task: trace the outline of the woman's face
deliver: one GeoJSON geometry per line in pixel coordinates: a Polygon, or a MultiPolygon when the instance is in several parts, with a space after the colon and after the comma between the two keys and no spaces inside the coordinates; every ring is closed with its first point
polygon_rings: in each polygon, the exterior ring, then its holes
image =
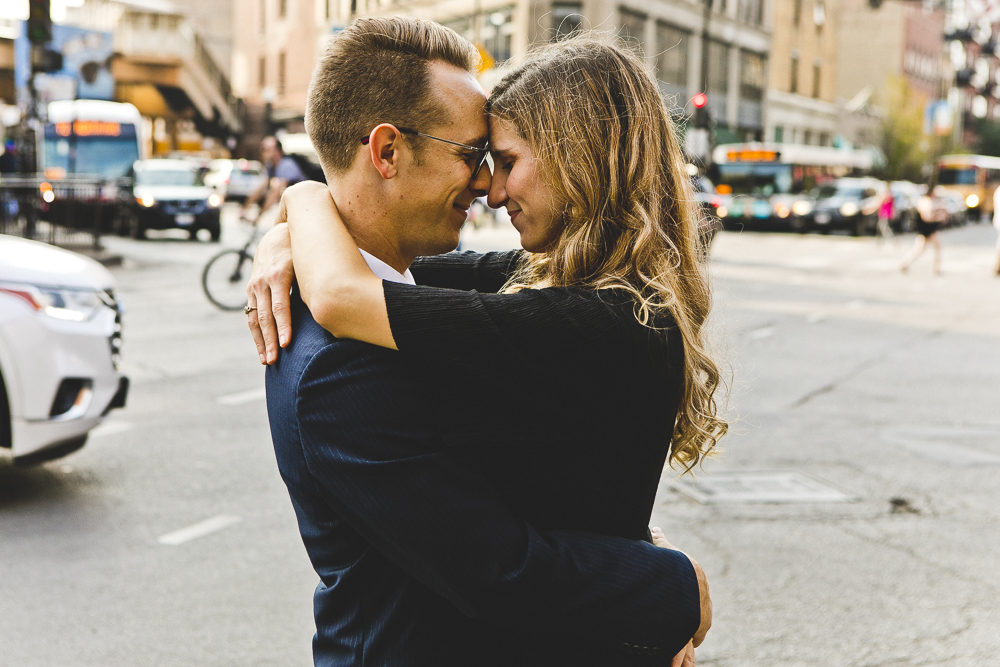
{"type": "Polygon", "coordinates": [[[494,167],[488,199],[489,206],[493,208],[505,207],[515,228],[519,232],[522,247],[529,252],[545,252],[555,245],[562,231],[554,195],[551,189],[544,183],[539,174],[540,164],[533,154],[528,142],[519,136],[511,124],[496,120],[490,122],[490,144],[494,167]]]}

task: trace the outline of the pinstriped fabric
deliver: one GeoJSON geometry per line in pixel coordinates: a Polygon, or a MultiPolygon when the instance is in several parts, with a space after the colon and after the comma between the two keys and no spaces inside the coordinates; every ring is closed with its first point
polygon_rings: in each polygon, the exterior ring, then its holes
{"type": "Polygon", "coordinates": [[[497,452],[489,425],[470,432],[447,395],[402,355],[352,341],[338,341],[318,327],[298,301],[294,302],[294,342],[267,373],[268,410],[279,468],[289,490],[306,550],[321,580],[314,600],[317,625],[314,650],[316,665],[617,665],[660,664],[686,642],[698,625],[697,583],[685,556],[626,539],[555,529],[539,532],[509,510],[509,494],[489,479],[486,460],[471,460],[468,451],[497,452]],[[656,647],[659,657],[649,658],[624,650],[626,645],[656,647]]]}

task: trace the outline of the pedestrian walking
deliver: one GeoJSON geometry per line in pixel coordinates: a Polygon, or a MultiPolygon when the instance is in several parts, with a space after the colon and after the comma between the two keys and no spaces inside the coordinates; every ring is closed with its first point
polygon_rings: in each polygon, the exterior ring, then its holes
{"type": "Polygon", "coordinates": [[[942,253],[939,235],[939,231],[943,226],[947,216],[947,210],[944,203],[936,189],[936,179],[932,179],[927,188],[927,193],[918,200],[917,207],[917,235],[913,247],[902,260],[901,272],[906,273],[911,265],[923,252],[926,248],[927,243],[931,243],[934,253],[933,267],[936,275],[941,275],[941,257],[942,253]]]}
{"type": "Polygon", "coordinates": [[[895,201],[892,193],[890,189],[886,188],[883,198],[878,210],[877,240],[881,241],[885,241],[892,238],[893,234],[890,223],[895,213],[895,201]]]}

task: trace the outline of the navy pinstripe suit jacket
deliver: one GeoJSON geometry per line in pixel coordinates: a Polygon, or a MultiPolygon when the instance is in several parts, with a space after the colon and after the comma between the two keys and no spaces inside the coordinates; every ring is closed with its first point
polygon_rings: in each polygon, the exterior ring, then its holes
{"type": "Polygon", "coordinates": [[[447,665],[626,665],[665,664],[690,639],[699,624],[699,598],[694,570],[685,555],[645,543],[572,531],[536,531],[509,512],[478,470],[446,452],[463,442],[445,406],[398,353],[356,341],[336,339],[316,324],[301,301],[293,294],[293,342],[266,373],[268,411],[278,466],[287,485],[308,555],[321,580],[313,597],[317,631],[313,642],[317,667],[447,665]]]}

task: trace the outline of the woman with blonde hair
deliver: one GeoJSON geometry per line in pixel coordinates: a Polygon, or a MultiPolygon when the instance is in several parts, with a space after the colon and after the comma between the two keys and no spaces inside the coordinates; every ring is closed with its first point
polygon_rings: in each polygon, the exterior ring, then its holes
{"type": "Polygon", "coordinates": [[[535,526],[585,530],[635,539],[644,539],[664,463],[689,471],[708,455],[728,428],[715,403],[721,375],[705,341],[711,294],[704,266],[699,262],[698,213],[673,124],[653,79],[637,55],[599,39],[578,36],[546,47],[506,74],[489,97],[490,145],[494,166],[488,200],[493,208],[506,207],[525,250],[505,253],[456,253],[417,260],[411,267],[417,285],[379,281],[370,271],[340,265],[329,258],[357,250],[328,192],[318,186],[296,185],[284,194],[288,228],[275,230],[261,248],[249,290],[251,302],[267,314],[262,332],[255,316],[249,319],[263,361],[276,360],[278,331],[285,346],[291,334],[287,317],[275,325],[270,319],[270,300],[288,292],[293,269],[285,259],[289,242],[300,294],[318,323],[338,337],[351,338],[398,350],[404,360],[429,368],[454,395],[456,419],[464,414],[503,413],[480,427],[491,440],[511,448],[526,447],[520,436],[532,434],[529,456],[535,465],[494,471],[503,481],[511,508],[535,526]],[[378,317],[356,317],[361,312],[377,312],[378,317]]]}

